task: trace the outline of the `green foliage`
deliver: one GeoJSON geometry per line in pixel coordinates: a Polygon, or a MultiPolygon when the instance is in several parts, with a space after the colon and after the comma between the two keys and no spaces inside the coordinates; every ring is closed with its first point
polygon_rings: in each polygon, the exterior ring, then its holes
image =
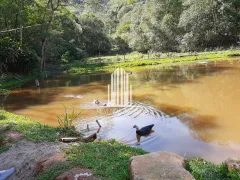
{"type": "Polygon", "coordinates": [[[1,67],[3,72],[12,72],[23,73],[34,67],[37,63],[37,58],[35,58],[35,54],[34,54],[27,49],[23,47],[20,46],[19,42],[16,42],[9,37],[4,37],[6,38],[0,39],[0,61],[1,67]]]}
{"type": "Polygon", "coordinates": [[[74,62],[65,66],[67,70],[66,71],[70,73],[80,74],[94,72],[112,71],[117,67],[121,67],[128,68],[141,66],[154,65],[166,65],[174,63],[178,63],[181,64],[186,63],[190,63],[196,61],[209,61],[226,60],[231,57],[231,54],[238,54],[240,50],[227,50],[229,51],[209,52],[199,53],[195,53],[194,55],[191,53],[180,53],[154,54],[150,55],[157,58],[153,58],[149,59],[147,54],[135,53],[128,54],[125,56],[125,60],[124,61],[124,56],[107,56],[99,58],[89,58],[86,60],[86,64],[82,64],[78,62],[74,62]],[[98,63],[99,61],[104,62],[102,63],[98,63]]]}
{"type": "Polygon", "coordinates": [[[10,130],[17,131],[23,133],[25,138],[28,140],[33,141],[39,142],[40,141],[55,141],[57,138],[57,133],[59,133],[59,128],[51,127],[47,125],[42,124],[24,117],[22,116],[15,115],[11,113],[7,112],[3,110],[0,110],[0,125],[10,125],[10,130]]]}
{"type": "Polygon", "coordinates": [[[185,35],[184,33],[180,45],[181,49],[189,51],[196,50],[201,50],[207,47],[215,47],[222,46],[228,47],[232,44],[236,44],[238,40],[237,41],[237,37],[240,33],[235,30],[240,27],[240,24],[236,22],[238,21],[240,14],[238,10],[238,13],[235,5],[233,1],[205,1],[192,0],[184,2],[185,9],[180,17],[179,26],[184,29],[185,35]],[[234,17],[232,13],[235,13],[234,17]]]}
{"type": "Polygon", "coordinates": [[[101,53],[107,53],[111,49],[111,45],[109,40],[104,32],[104,24],[100,19],[95,16],[89,16],[89,14],[85,15],[82,15],[79,19],[80,24],[82,24],[82,33],[80,37],[83,45],[83,48],[86,49],[87,53],[90,55],[95,55],[101,53]]]}
{"type": "Polygon", "coordinates": [[[240,178],[240,174],[239,174],[236,172],[229,173],[226,165],[225,164],[217,165],[214,164],[206,161],[206,160],[200,158],[196,158],[194,159],[186,160],[187,166],[187,170],[193,175],[196,180],[223,180],[221,179],[230,180],[239,180],[240,178]]]}
{"type": "Polygon", "coordinates": [[[6,136],[5,134],[0,134],[0,153],[1,153],[8,150],[9,149],[9,145],[5,144],[7,143],[6,136]]]}
{"type": "Polygon", "coordinates": [[[118,29],[118,32],[119,34],[128,32],[130,29],[130,23],[126,24],[121,25],[118,29]]]}
{"type": "Polygon", "coordinates": [[[68,162],[64,162],[62,163],[58,163],[52,167],[37,175],[36,180],[53,180],[59,175],[62,173],[75,167],[73,163],[68,162]]]}
{"type": "Polygon", "coordinates": [[[63,119],[62,117],[61,119],[58,115],[57,117],[59,125],[61,130],[60,132],[62,136],[67,136],[76,135],[76,131],[74,127],[75,126],[72,126],[73,121],[75,121],[80,115],[82,111],[78,113],[75,113],[75,112],[73,109],[70,113],[69,110],[71,108],[66,108],[64,105],[65,111],[63,119]]]}
{"type": "Polygon", "coordinates": [[[112,52],[116,53],[125,54],[126,52],[130,52],[130,49],[126,41],[124,41],[121,37],[117,37],[111,40],[113,41],[111,42],[112,46],[112,52]]]}
{"type": "Polygon", "coordinates": [[[57,165],[48,169],[42,173],[37,175],[36,179],[41,180],[50,179],[54,179],[60,174],[72,168],[91,168],[95,175],[99,175],[105,179],[110,179],[114,180],[123,179],[129,179],[128,166],[129,159],[133,156],[146,154],[146,152],[140,149],[134,148],[120,143],[113,140],[103,141],[96,143],[95,142],[91,143],[81,143],[78,145],[72,146],[65,150],[66,155],[68,159],[66,162],[57,164],[57,165]]]}
{"type": "Polygon", "coordinates": [[[102,141],[98,143],[93,143],[81,144],[78,146],[74,146],[67,150],[67,154],[69,158],[69,160],[83,165],[85,167],[93,169],[94,173],[98,174],[106,179],[129,179],[128,166],[129,159],[133,156],[146,154],[146,152],[140,149],[135,148],[119,143],[114,140],[109,141],[102,141]]]}
{"type": "Polygon", "coordinates": [[[227,47],[238,44],[239,38],[239,31],[240,25],[239,21],[240,13],[237,7],[239,6],[239,1],[232,0],[230,1],[222,0],[224,1],[184,0],[160,0],[134,1],[134,3],[121,3],[117,0],[111,0],[108,4],[110,8],[110,17],[117,20],[115,24],[110,21],[111,23],[110,29],[117,29],[113,32],[118,36],[125,40],[132,49],[141,52],[146,52],[149,50],[160,52],[159,51],[198,51],[203,50],[206,48],[215,48],[220,46],[227,47]]]}
{"type": "Polygon", "coordinates": [[[4,152],[8,150],[9,150],[9,146],[7,145],[2,145],[4,146],[0,146],[0,153],[4,152]]]}
{"type": "Polygon", "coordinates": [[[102,1],[98,0],[68,1],[62,0],[58,1],[52,0],[47,1],[43,0],[1,0],[0,5],[0,32],[0,51],[1,71],[6,71],[21,73],[27,73],[33,70],[40,65],[42,70],[47,64],[70,63],[77,60],[84,63],[84,59],[89,56],[99,56],[109,54],[125,54],[131,50],[143,53],[152,52],[175,52],[202,51],[206,49],[215,49],[219,47],[225,48],[239,45],[240,13],[238,0],[223,0],[219,1],[213,0],[140,0],[112,0],[102,1]],[[23,25],[22,38],[19,28],[23,25]]]}
{"type": "Polygon", "coordinates": [[[34,72],[28,75],[12,74],[5,74],[3,73],[0,77],[0,94],[2,93],[4,95],[8,95],[8,90],[13,89],[19,87],[20,87],[26,83],[32,80],[37,79],[41,77],[46,76],[46,73],[48,72],[42,72],[42,73],[37,70],[34,71],[34,72]]]}

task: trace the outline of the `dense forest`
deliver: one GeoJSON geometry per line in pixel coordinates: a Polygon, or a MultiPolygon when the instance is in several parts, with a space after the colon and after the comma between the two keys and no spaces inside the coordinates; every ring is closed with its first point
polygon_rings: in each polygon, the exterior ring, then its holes
{"type": "Polygon", "coordinates": [[[181,52],[211,50],[221,47],[226,48],[239,45],[240,41],[240,0],[0,0],[0,66],[2,72],[16,72],[23,73],[35,67],[39,68],[43,70],[48,62],[57,64],[70,62],[74,60],[82,60],[86,57],[99,55],[118,54],[124,54],[128,52],[135,51],[144,53],[155,52],[181,52]]]}

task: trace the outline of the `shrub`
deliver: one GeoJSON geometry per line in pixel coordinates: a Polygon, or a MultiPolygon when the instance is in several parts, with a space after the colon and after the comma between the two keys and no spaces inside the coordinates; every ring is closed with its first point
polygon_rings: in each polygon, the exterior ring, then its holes
{"type": "Polygon", "coordinates": [[[58,116],[57,115],[59,125],[61,129],[60,132],[62,136],[69,136],[76,135],[76,131],[74,126],[72,126],[73,121],[75,121],[80,115],[82,111],[78,113],[75,113],[75,112],[73,109],[72,112],[69,112],[69,109],[71,108],[66,108],[64,105],[65,111],[64,116],[65,117],[61,118],[58,116]]]}

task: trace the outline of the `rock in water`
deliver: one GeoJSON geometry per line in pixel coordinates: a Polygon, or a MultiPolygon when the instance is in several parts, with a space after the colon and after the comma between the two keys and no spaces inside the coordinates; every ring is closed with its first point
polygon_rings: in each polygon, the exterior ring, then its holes
{"type": "Polygon", "coordinates": [[[184,158],[176,154],[168,152],[153,152],[155,153],[151,153],[144,155],[131,157],[129,164],[129,169],[131,177],[131,180],[193,180],[194,178],[185,168],[185,163],[184,158]]]}

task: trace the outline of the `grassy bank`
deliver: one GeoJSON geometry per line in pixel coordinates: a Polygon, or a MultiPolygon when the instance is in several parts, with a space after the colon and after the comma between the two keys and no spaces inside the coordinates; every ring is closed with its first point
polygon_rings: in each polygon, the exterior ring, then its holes
{"type": "Polygon", "coordinates": [[[22,75],[14,74],[2,75],[0,78],[0,89],[9,89],[7,90],[13,89],[19,87],[20,87],[26,83],[30,81],[38,78],[42,76],[44,76],[45,73],[43,73],[37,72],[39,73],[35,73],[30,75],[22,75]]]}
{"type": "Polygon", "coordinates": [[[36,73],[29,75],[9,75],[0,77],[0,89],[13,89],[21,86],[26,83],[30,81],[41,77],[47,74],[49,75],[58,73],[64,70],[69,73],[80,74],[86,73],[103,72],[113,71],[116,67],[131,68],[142,66],[163,65],[184,64],[199,61],[209,61],[224,60],[228,60],[232,57],[240,57],[240,52],[239,48],[234,50],[218,51],[212,52],[190,53],[155,53],[150,55],[138,53],[133,53],[125,55],[125,59],[123,55],[110,56],[96,57],[92,57],[88,58],[83,61],[76,61],[61,66],[57,65],[50,65],[46,73],[36,73]]]}
{"type": "Polygon", "coordinates": [[[65,151],[68,158],[67,162],[56,165],[58,166],[53,167],[38,175],[37,178],[38,180],[53,179],[62,172],[66,171],[74,167],[78,167],[91,168],[94,174],[98,175],[104,179],[118,180],[122,179],[129,179],[128,166],[129,159],[133,156],[139,155],[146,154],[146,152],[140,149],[133,148],[129,146],[124,145],[115,141],[116,140],[103,141],[96,143],[95,142],[91,143],[83,143],[76,146],[73,146],[65,151]],[[57,171],[59,173],[53,173],[57,171]]]}
{"type": "Polygon", "coordinates": [[[19,87],[28,82],[34,79],[36,77],[28,76],[23,76],[20,78],[19,78],[12,76],[5,76],[7,77],[3,78],[0,86],[1,89],[11,89],[19,87]]]}
{"type": "MultiPolygon", "coordinates": [[[[39,180],[50,179],[54,179],[63,172],[75,167],[80,167],[89,168],[93,170],[94,174],[98,175],[104,179],[119,180],[130,179],[128,168],[129,159],[133,156],[146,154],[147,152],[143,151],[143,150],[130,147],[117,142],[113,140],[108,141],[103,141],[96,143],[94,142],[85,144],[85,143],[73,146],[65,151],[68,159],[65,163],[61,163],[53,167],[38,175],[37,178],[39,180]]],[[[199,158],[192,159],[186,160],[187,170],[198,180],[240,180],[240,175],[236,172],[229,173],[226,164],[216,165],[199,158]]]]}
{"type": "Polygon", "coordinates": [[[196,180],[240,180],[240,175],[237,171],[229,172],[228,171],[226,164],[222,163],[224,164],[217,165],[213,163],[207,161],[201,158],[196,158],[192,159],[186,160],[187,168],[188,171],[193,175],[196,180]]]}
{"type": "Polygon", "coordinates": [[[21,133],[24,134],[25,139],[28,140],[36,142],[43,141],[56,141],[57,139],[57,134],[59,133],[60,129],[55,127],[51,127],[47,125],[45,125],[35,121],[22,116],[20,116],[7,112],[3,110],[0,110],[0,126],[4,126],[8,128],[6,130],[16,131],[21,133]]]}
{"type": "Polygon", "coordinates": [[[11,131],[15,131],[23,134],[25,139],[30,141],[37,142],[48,141],[52,142],[57,140],[57,134],[62,130],[59,128],[52,127],[37,122],[29,119],[25,117],[16,115],[5,111],[4,110],[0,110],[0,153],[1,153],[8,150],[11,145],[11,143],[9,143],[7,139],[6,132],[11,131]]]}
{"type": "Polygon", "coordinates": [[[65,65],[66,72],[78,74],[94,72],[108,71],[112,71],[117,67],[130,68],[139,66],[156,65],[163,65],[182,64],[194,62],[199,61],[199,62],[204,61],[228,60],[232,57],[240,56],[240,50],[228,50],[226,51],[211,52],[193,53],[171,53],[156,55],[148,59],[148,55],[140,54],[132,54],[126,55],[126,56],[124,61],[124,56],[110,56],[91,58],[86,59],[83,64],[82,62],[78,61],[65,65]]]}

